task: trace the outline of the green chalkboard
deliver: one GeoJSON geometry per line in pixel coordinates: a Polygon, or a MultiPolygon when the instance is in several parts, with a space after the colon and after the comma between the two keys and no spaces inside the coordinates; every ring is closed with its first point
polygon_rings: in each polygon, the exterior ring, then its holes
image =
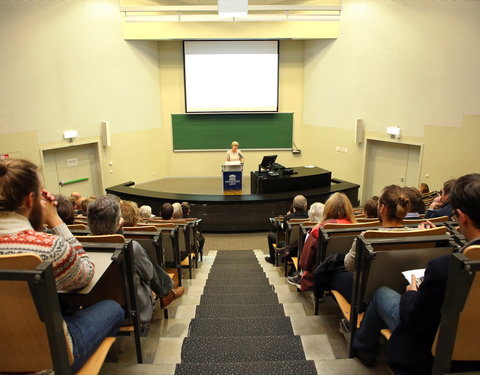
{"type": "Polygon", "coordinates": [[[172,114],[173,151],[196,150],[229,149],[232,141],[239,141],[241,149],[280,149],[285,148],[292,149],[293,113],[251,113],[247,114],[172,114]]]}

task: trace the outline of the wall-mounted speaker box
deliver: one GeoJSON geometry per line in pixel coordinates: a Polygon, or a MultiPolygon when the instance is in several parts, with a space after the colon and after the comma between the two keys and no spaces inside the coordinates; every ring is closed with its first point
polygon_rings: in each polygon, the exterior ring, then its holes
{"type": "Polygon", "coordinates": [[[101,141],[103,146],[106,147],[110,147],[111,145],[111,139],[110,126],[109,122],[105,121],[102,121],[101,126],[101,141]]]}
{"type": "Polygon", "coordinates": [[[364,134],[364,127],[363,120],[361,119],[357,119],[355,120],[354,133],[354,142],[358,144],[363,142],[364,134]]]}

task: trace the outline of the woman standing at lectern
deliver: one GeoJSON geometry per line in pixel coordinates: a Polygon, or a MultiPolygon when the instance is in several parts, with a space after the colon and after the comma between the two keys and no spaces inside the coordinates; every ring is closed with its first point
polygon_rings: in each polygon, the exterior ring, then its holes
{"type": "Polygon", "coordinates": [[[239,143],[237,141],[233,141],[231,144],[231,150],[228,150],[226,154],[226,161],[240,161],[242,164],[244,161],[244,159],[241,152],[238,148],[239,147],[239,143]]]}

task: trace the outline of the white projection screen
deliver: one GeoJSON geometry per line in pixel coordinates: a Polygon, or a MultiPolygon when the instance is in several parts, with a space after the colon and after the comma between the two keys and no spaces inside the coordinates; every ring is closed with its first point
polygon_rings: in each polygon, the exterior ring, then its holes
{"type": "Polygon", "coordinates": [[[279,64],[278,51],[278,41],[250,41],[233,40],[229,41],[184,41],[185,108],[187,113],[196,112],[278,112],[278,68],[279,64]]]}

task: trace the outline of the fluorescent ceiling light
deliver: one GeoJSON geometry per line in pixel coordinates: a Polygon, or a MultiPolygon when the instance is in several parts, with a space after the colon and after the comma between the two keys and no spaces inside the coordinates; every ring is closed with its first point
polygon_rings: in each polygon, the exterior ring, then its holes
{"type": "Polygon", "coordinates": [[[233,21],[233,17],[231,15],[229,18],[218,16],[220,15],[214,14],[201,14],[197,15],[193,14],[185,15],[181,14],[180,17],[180,21],[183,22],[216,22],[233,21]]]}
{"type": "Polygon", "coordinates": [[[287,16],[285,13],[281,14],[277,13],[278,14],[250,14],[249,13],[247,17],[235,17],[235,21],[287,21],[287,16]]]}
{"type": "Polygon", "coordinates": [[[220,17],[247,17],[248,11],[248,0],[218,0],[218,13],[220,17]]]}

